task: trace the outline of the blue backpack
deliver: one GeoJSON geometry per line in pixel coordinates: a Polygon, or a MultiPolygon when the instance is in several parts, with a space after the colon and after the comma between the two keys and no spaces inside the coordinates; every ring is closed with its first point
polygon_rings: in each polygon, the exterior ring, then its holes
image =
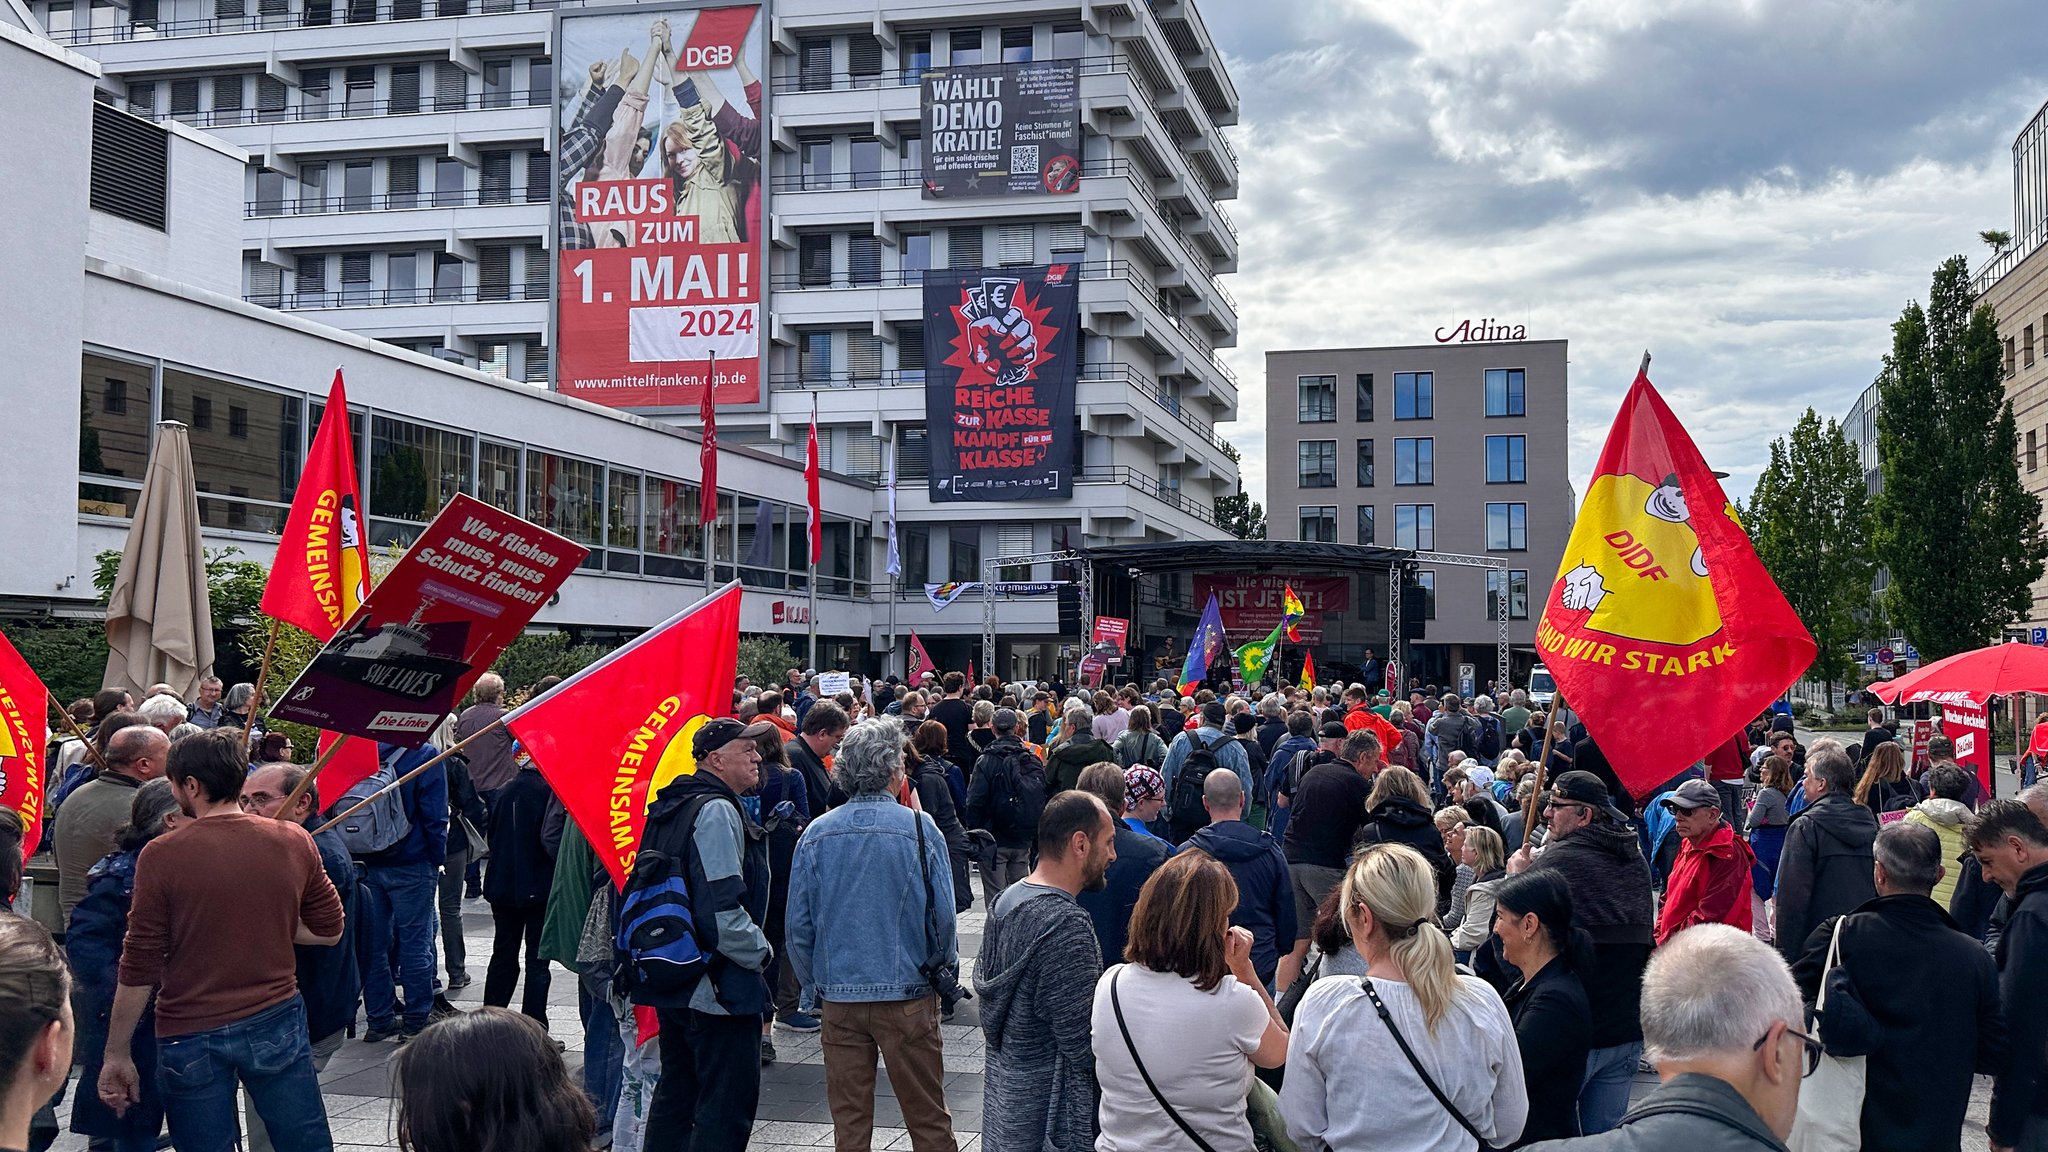
{"type": "MultiPolygon", "coordinates": [[[[622,992],[635,1004],[674,1008],[685,1007],[708,967],[709,956],[699,943],[691,905],[686,854],[660,851],[643,844],[621,898],[614,941],[617,964],[615,978],[622,992]]],[[[686,805],[675,825],[687,839],[703,804],[714,797],[705,796],[686,805]]]]}

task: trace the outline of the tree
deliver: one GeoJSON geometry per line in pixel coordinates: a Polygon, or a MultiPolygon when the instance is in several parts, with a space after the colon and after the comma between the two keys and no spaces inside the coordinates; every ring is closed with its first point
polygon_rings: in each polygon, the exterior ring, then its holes
{"type": "Polygon", "coordinates": [[[2025,490],[2018,475],[2016,419],[2004,393],[2002,348],[1991,307],[1976,302],[1966,259],[1955,255],[1934,273],[1927,308],[1910,302],[1893,328],[1894,344],[1878,377],[1878,450],[1883,483],[1875,504],[1876,554],[1891,572],[1884,609],[1929,661],[1990,643],[2007,623],[2029,614],[2032,584],[2043,575],[2048,547],[2040,522],[2041,502],[2025,490]]]}
{"type": "Polygon", "coordinates": [[[2008,231],[1996,229],[1980,230],[1979,239],[1992,249],[1994,257],[2002,255],[2011,245],[2013,241],[2012,234],[2008,231]]]}
{"type": "MultiPolygon", "coordinates": [[[[1215,515],[1218,524],[1235,538],[1264,540],[1267,534],[1265,511],[1260,503],[1250,499],[1243,489],[1241,473],[1237,478],[1235,491],[1218,498],[1215,503],[1215,515]]],[[[1234,464],[1242,463],[1239,451],[1229,441],[1219,441],[1221,448],[1234,464]]]]}
{"type": "Polygon", "coordinates": [[[1816,641],[1818,648],[1811,670],[1829,687],[1849,674],[1851,644],[1857,638],[1872,595],[1873,555],[1867,486],[1856,451],[1833,419],[1823,423],[1810,406],[1789,434],[1771,442],[1769,462],[1755,486],[1745,520],[1761,558],[1816,641]]]}
{"type": "Polygon", "coordinates": [[[764,687],[782,685],[790,668],[802,665],[787,643],[777,637],[761,635],[747,635],[740,638],[737,654],[737,674],[748,677],[753,684],[764,687]]]}

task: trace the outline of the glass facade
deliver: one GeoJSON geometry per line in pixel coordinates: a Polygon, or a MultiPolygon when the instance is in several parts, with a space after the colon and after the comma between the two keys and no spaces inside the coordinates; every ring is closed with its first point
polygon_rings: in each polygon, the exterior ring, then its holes
{"type": "MultiPolygon", "coordinates": [[[[372,545],[408,546],[452,495],[462,491],[592,548],[583,570],[700,583],[704,580],[704,529],[698,525],[700,489],[696,484],[562,454],[543,446],[496,439],[353,405],[350,423],[372,545]]],[[[81,516],[127,518],[135,508],[157,420],[176,419],[189,428],[203,525],[208,529],[274,536],[281,531],[309,444],[325,407],[320,396],[212,375],[115,351],[89,350],[82,359],[78,510],[81,516]]],[[[807,576],[806,512],[802,504],[723,495],[715,536],[721,580],[739,577],[750,587],[803,589],[807,576]],[[765,549],[754,543],[765,505],[770,537],[765,549]]],[[[866,597],[873,574],[869,524],[827,514],[819,591],[827,596],[866,597]]]]}

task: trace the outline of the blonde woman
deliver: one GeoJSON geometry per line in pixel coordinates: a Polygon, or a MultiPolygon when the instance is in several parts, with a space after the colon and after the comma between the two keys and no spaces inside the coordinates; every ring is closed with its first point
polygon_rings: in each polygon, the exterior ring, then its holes
{"type": "Polygon", "coordinates": [[[1461,870],[1469,869],[1475,878],[1466,894],[1463,920],[1451,930],[1450,938],[1454,952],[1465,957],[1481,946],[1492,932],[1496,889],[1505,876],[1505,847],[1500,835],[1487,827],[1475,825],[1466,829],[1462,841],[1461,870]]]}
{"type": "Polygon", "coordinates": [[[1339,909],[1368,968],[1364,979],[1320,979],[1305,994],[1293,1019],[1281,1105],[1289,1137],[1302,1147],[1326,1147],[1334,1152],[1473,1152],[1480,1143],[1501,1148],[1514,1142],[1523,1127],[1528,1105],[1520,1054],[1512,1022],[1498,994],[1480,978],[1457,974],[1450,942],[1434,923],[1435,884],[1431,869],[1419,854],[1403,845],[1370,845],[1359,851],[1339,887],[1339,909]],[[1440,1103],[1431,1083],[1451,1105],[1440,1103]]]}

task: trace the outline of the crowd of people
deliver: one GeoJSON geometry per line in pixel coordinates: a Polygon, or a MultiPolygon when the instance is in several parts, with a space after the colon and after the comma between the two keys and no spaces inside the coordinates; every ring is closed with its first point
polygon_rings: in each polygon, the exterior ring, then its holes
{"type": "MultiPolygon", "coordinates": [[[[1862,1148],[1957,1149],[1974,1074],[1996,1076],[1988,1130],[1994,1148],[2048,1148],[2048,1010],[2024,988],[2048,976],[2048,784],[1996,801],[1939,736],[1915,767],[1878,711],[1863,742],[1801,741],[1774,716],[1639,798],[1586,731],[1508,691],[1501,702],[1424,689],[1400,701],[1357,685],[1263,690],[972,682],[958,672],[825,696],[816,675],[793,669],[785,684],[736,684],[731,715],[693,729],[693,770],[654,795],[631,878],[617,886],[536,766],[502,727],[507,686],[488,674],[434,744],[381,748],[377,774],[331,802],[258,723],[259,699],[208,680],[195,701],[111,691],[74,706],[84,737],[55,745],[47,842],[56,859],[61,932],[0,916],[0,1148],[47,1148],[64,1093],[71,1127],[101,1149],[298,1149],[332,1147],[317,1075],[347,1036],[393,1043],[399,1140],[423,1152],[690,1148],[742,1152],[752,1134],[778,1031],[818,1034],[836,1148],[869,1149],[881,1067],[917,1152],[957,1152],[940,1026],[973,1001],[986,1055],[979,1142],[992,1152],[1272,1149],[1782,1149],[1793,1129],[1803,1082],[1825,1057],[1865,1058],[1862,1148]],[[480,1010],[458,1012],[446,995],[472,982],[460,926],[465,899],[485,901],[495,928],[480,1010]],[[550,969],[574,979],[584,1043],[579,1076],[549,1033],[550,969]],[[979,954],[962,972],[959,919],[979,904],[986,917],[979,954]],[[461,753],[380,794],[452,740],[472,738],[461,753]],[[329,824],[324,815],[372,795],[364,818],[329,824]],[[1631,1104],[1643,1069],[1659,1084],[1631,1104]]],[[[20,825],[0,817],[0,861],[19,861],[20,825]]]]}

